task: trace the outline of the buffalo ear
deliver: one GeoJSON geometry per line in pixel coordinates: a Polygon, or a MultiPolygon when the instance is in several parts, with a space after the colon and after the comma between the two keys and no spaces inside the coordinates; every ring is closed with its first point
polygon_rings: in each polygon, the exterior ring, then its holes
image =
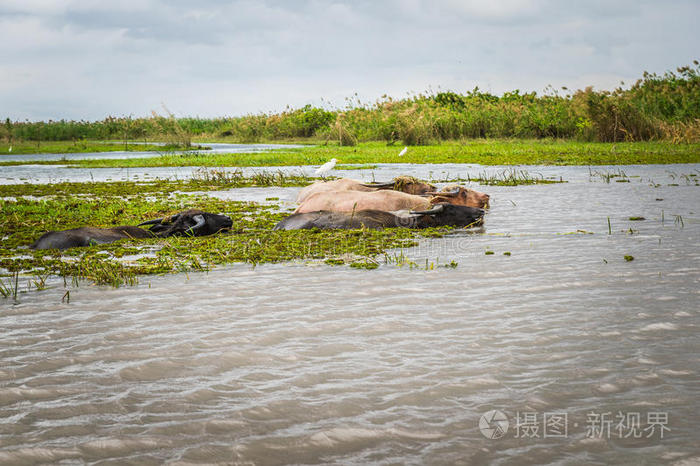
{"type": "Polygon", "coordinates": [[[147,221],[139,224],[137,226],[153,225],[157,224],[170,223],[175,222],[180,216],[179,212],[178,214],[168,217],[164,217],[152,220],[147,221]]]}
{"type": "Polygon", "coordinates": [[[428,210],[422,211],[412,211],[414,210],[409,211],[410,214],[419,215],[434,215],[443,211],[444,209],[444,205],[442,204],[436,204],[433,208],[428,210]]]}
{"type": "Polygon", "coordinates": [[[159,219],[155,219],[143,222],[137,225],[138,226],[153,225],[162,223],[162,222],[164,218],[157,218],[159,219]]]}
{"type": "Polygon", "coordinates": [[[194,219],[196,223],[185,231],[185,233],[188,233],[194,236],[194,232],[199,229],[203,227],[205,225],[206,221],[203,215],[199,214],[198,215],[194,215],[192,218],[194,219]]]}

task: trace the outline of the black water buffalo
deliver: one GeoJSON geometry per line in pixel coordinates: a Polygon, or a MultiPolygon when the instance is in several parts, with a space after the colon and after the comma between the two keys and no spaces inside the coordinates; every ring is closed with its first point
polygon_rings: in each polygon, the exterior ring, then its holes
{"type": "Polygon", "coordinates": [[[172,216],[143,222],[138,226],[149,226],[150,230],[133,226],[121,226],[109,228],[84,227],[60,231],[51,231],[46,233],[29,247],[33,249],[66,249],[76,247],[84,247],[99,244],[111,243],[123,239],[130,239],[177,236],[201,236],[210,235],[231,227],[232,222],[229,216],[208,213],[195,209],[191,209],[172,216]]]}
{"type": "Polygon", "coordinates": [[[132,226],[120,226],[109,228],[83,227],[60,231],[50,231],[44,234],[29,247],[32,249],[66,249],[76,247],[85,247],[97,244],[111,243],[122,239],[133,238],[150,238],[155,236],[151,231],[132,226]]]}
{"type": "Polygon", "coordinates": [[[361,228],[378,229],[395,227],[416,228],[424,228],[444,226],[452,226],[463,227],[475,225],[480,225],[483,221],[484,209],[445,203],[439,203],[428,210],[420,211],[409,211],[405,214],[395,213],[378,210],[362,210],[354,212],[343,212],[321,211],[293,214],[279,222],[273,230],[322,229],[357,229],[361,228]]]}

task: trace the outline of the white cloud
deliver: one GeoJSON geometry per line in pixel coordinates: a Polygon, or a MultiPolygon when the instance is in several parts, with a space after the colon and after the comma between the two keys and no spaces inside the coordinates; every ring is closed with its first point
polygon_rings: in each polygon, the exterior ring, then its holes
{"type": "Polygon", "coordinates": [[[385,93],[398,97],[432,87],[465,91],[475,86],[498,93],[514,89],[541,91],[546,85],[609,88],[624,80],[631,83],[645,70],[661,72],[693,61],[700,37],[695,24],[700,4],[690,1],[659,3],[648,0],[610,2],[597,0],[569,4],[547,0],[464,1],[454,0],[332,1],[312,0],[304,1],[130,0],[122,2],[7,0],[0,5],[0,116],[16,119],[102,118],[110,114],[144,116],[164,102],[180,115],[218,116],[283,109],[287,104],[299,106],[325,98],[343,106],[343,98],[357,92],[364,101],[371,101],[385,93]]]}

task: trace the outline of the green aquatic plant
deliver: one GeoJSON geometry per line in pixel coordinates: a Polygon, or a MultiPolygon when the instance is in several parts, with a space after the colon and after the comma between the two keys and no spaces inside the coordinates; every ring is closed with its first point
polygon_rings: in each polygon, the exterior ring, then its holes
{"type": "Polygon", "coordinates": [[[535,175],[530,174],[527,170],[511,168],[497,173],[482,173],[475,177],[471,177],[468,173],[466,179],[448,180],[460,182],[464,181],[469,182],[477,182],[484,185],[497,186],[512,186],[538,184],[545,184],[566,183],[561,177],[558,179],[545,179],[543,175],[539,174],[535,175]]]}
{"type": "Polygon", "coordinates": [[[5,281],[6,279],[0,277],[0,294],[4,297],[2,298],[7,298],[11,296],[16,300],[17,298],[19,278],[19,272],[15,271],[7,278],[7,282],[5,281]]]}

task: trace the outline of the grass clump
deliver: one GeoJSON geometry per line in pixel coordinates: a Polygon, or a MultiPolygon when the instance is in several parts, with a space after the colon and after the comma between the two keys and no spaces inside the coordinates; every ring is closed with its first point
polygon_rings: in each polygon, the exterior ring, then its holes
{"type": "Polygon", "coordinates": [[[484,172],[476,177],[472,177],[468,175],[466,179],[457,181],[477,182],[483,185],[496,186],[513,186],[539,184],[547,184],[564,183],[563,179],[545,179],[543,175],[532,175],[526,170],[512,168],[514,169],[508,169],[498,173],[493,173],[489,174],[484,172]]]}

